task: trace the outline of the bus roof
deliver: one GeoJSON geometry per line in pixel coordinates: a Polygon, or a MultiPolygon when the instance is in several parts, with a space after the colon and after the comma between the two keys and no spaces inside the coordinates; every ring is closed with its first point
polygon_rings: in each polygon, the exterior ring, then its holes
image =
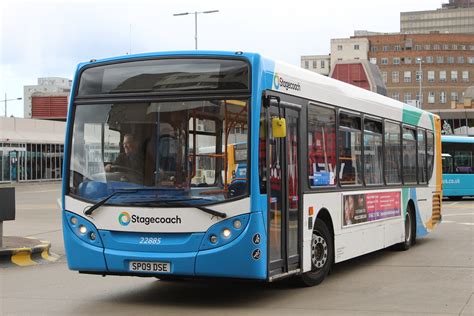
{"type": "Polygon", "coordinates": [[[464,136],[458,136],[446,135],[442,135],[442,142],[447,143],[474,143],[474,137],[464,136]]]}

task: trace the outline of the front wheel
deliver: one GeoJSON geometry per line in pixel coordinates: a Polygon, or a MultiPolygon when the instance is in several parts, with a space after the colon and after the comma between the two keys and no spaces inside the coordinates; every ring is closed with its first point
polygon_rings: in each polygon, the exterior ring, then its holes
{"type": "Polygon", "coordinates": [[[334,260],[333,239],[331,234],[326,224],[322,220],[317,220],[314,226],[311,244],[311,264],[312,268],[311,271],[305,273],[300,276],[301,282],[304,286],[314,286],[319,284],[322,282],[329,272],[334,260]]]}

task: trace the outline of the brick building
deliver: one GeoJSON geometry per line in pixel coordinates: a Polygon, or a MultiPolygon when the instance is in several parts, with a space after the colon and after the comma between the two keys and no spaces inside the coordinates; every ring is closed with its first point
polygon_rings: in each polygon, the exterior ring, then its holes
{"type": "Polygon", "coordinates": [[[387,88],[387,96],[408,103],[413,103],[420,100],[420,78],[421,80],[421,106],[427,110],[451,108],[451,103],[459,101],[468,87],[474,84],[474,34],[380,34],[363,36],[369,40],[370,46],[367,58],[373,63],[378,65],[387,88]]]}

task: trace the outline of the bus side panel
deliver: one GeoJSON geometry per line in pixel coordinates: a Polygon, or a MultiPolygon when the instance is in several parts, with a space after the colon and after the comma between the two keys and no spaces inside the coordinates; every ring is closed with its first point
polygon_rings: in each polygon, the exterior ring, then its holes
{"type": "Polygon", "coordinates": [[[203,251],[199,251],[196,258],[195,271],[196,276],[211,276],[237,278],[259,279],[263,280],[267,278],[267,268],[266,270],[267,257],[266,252],[267,246],[265,230],[261,213],[252,213],[249,222],[244,232],[235,240],[224,246],[217,248],[203,251]],[[254,237],[257,233],[260,235],[260,241],[256,245],[254,237]]]}
{"type": "Polygon", "coordinates": [[[470,174],[443,174],[443,196],[447,197],[454,196],[452,197],[470,196],[474,196],[474,185],[473,183],[474,175],[470,174]]]}

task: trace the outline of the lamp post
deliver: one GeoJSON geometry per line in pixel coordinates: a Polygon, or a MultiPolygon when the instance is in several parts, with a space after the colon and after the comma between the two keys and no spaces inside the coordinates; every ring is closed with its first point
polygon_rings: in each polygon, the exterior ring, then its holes
{"type": "Polygon", "coordinates": [[[419,64],[419,77],[418,75],[419,83],[419,99],[418,106],[421,110],[422,106],[422,99],[423,101],[422,92],[422,80],[423,76],[422,71],[422,63],[423,61],[421,57],[416,58],[416,59],[419,64]]]}
{"type": "Polygon", "coordinates": [[[5,108],[5,117],[7,117],[7,101],[9,101],[22,100],[21,96],[20,98],[7,99],[7,93],[5,93],[5,98],[4,100],[0,100],[0,102],[4,102],[5,106],[4,104],[5,108]]]}
{"type": "Polygon", "coordinates": [[[199,11],[191,12],[186,12],[173,14],[173,16],[181,16],[185,15],[194,14],[195,20],[195,47],[196,51],[198,49],[197,30],[197,15],[200,14],[205,14],[216,13],[220,11],[218,10],[208,10],[210,11],[205,11],[197,12],[199,11]]]}

